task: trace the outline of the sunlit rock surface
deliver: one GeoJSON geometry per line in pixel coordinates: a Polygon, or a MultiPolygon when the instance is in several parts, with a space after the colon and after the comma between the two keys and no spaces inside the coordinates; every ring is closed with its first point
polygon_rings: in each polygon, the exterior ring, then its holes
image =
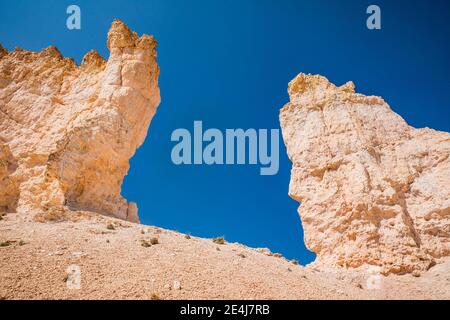
{"type": "Polygon", "coordinates": [[[105,61],[95,50],[86,54],[80,67],[71,59],[63,57],[53,45],[37,53],[18,48],[11,53],[0,47],[0,207],[5,211],[16,211],[20,213],[36,213],[54,210],[86,210],[137,222],[138,217],[136,204],[127,202],[120,194],[122,181],[129,168],[129,160],[144,140],[152,118],[160,101],[158,82],[159,70],[156,60],[156,42],[152,36],[144,35],[139,37],[120,21],[115,20],[108,34],[109,61],[105,61]]]}
{"type": "Polygon", "coordinates": [[[292,165],[289,195],[301,203],[299,210],[304,229],[306,245],[317,254],[317,265],[346,267],[379,266],[382,273],[401,273],[427,269],[434,265],[439,258],[450,255],[450,134],[426,128],[416,129],[410,126],[379,97],[367,96],[355,93],[352,81],[338,88],[322,76],[301,74],[289,83],[290,102],[281,109],[280,119],[284,140],[292,165]]]}

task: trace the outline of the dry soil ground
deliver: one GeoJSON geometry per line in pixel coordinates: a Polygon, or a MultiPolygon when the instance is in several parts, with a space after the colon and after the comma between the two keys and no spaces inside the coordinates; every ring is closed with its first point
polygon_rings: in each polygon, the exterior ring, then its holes
{"type": "Polygon", "coordinates": [[[345,270],[320,270],[313,266],[304,267],[296,265],[280,256],[234,243],[217,244],[210,239],[198,238],[155,227],[135,224],[87,213],[81,213],[68,220],[56,222],[37,222],[24,215],[10,213],[1,217],[0,226],[0,299],[311,299],[450,299],[450,260],[443,260],[427,272],[417,277],[410,275],[393,275],[376,278],[366,272],[345,270]],[[77,268],[81,277],[67,272],[77,268]],[[77,289],[77,279],[81,280],[77,289]]]}

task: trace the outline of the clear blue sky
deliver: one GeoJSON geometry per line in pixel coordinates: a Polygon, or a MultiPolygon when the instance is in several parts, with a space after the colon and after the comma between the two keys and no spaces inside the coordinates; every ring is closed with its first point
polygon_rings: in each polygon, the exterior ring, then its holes
{"type": "Polygon", "coordinates": [[[400,0],[392,1],[281,1],[270,0],[200,1],[171,0],[149,1],[52,1],[0,0],[0,43],[9,50],[17,46],[36,51],[53,44],[64,54],[80,62],[84,54],[94,47],[107,59],[106,34],[113,19],[118,17],[140,34],[145,33],[154,34],[159,43],[160,83],[162,102],[152,124],[146,141],[131,161],[131,169],[123,184],[123,194],[128,200],[137,201],[142,222],[205,237],[221,236],[255,247],[267,247],[306,264],[315,257],[304,246],[301,224],[297,212],[298,204],[287,195],[291,165],[282,146],[280,152],[280,170],[277,176],[260,176],[258,166],[174,166],[170,158],[171,147],[170,134],[174,129],[182,127],[191,128],[194,120],[202,120],[205,127],[225,128],[279,128],[278,111],[288,100],[287,83],[300,72],[323,74],[338,85],[353,79],[359,92],[381,96],[412,125],[450,131],[450,82],[449,78],[450,36],[450,1],[400,0]],[[369,4],[378,4],[382,11],[382,31],[370,31],[365,27],[366,9],[369,4]],[[76,32],[66,29],[66,7],[71,4],[80,5],[82,12],[82,29],[76,32]]]}

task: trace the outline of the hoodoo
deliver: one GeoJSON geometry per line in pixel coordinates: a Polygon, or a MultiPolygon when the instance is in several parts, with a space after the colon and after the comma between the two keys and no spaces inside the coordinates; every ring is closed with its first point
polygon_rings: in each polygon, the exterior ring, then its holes
{"type": "Polygon", "coordinates": [[[95,51],[88,52],[79,67],[72,59],[63,57],[55,47],[51,46],[39,52],[31,52],[20,49],[10,52],[0,47],[0,207],[5,210],[23,213],[51,215],[51,211],[88,210],[136,222],[138,218],[136,204],[127,202],[121,195],[121,184],[129,168],[129,160],[144,140],[152,118],[160,101],[158,82],[159,70],[156,60],[156,42],[152,36],[144,35],[139,37],[123,23],[116,19],[109,30],[107,42],[111,57],[106,61],[95,51]]]}
{"type": "Polygon", "coordinates": [[[292,165],[291,178],[289,189],[290,196],[301,203],[299,210],[304,229],[306,245],[317,254],[317,265],[348,267],[380,266],[383,273],[401,273],[427,270],[442,257],[450,255],[450,134],[426,128],[416,129],[410,126],[379,97],[356,94],[352,81],[338,88],[322,76],[299,74],[289,85],[290,102],[281,109],[280,118],[283,136],[292,165]]]}

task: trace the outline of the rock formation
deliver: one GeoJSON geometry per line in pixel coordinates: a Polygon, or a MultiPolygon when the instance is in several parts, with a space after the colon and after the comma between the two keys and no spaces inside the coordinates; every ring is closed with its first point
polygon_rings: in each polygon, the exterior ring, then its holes
{"type": "Polygon", "coordinates": [[[129,168],[129,160],[144,140],[152,118],[160,101],[158,82],[159,70],[156,60],[156,42],[152,36],[144,35],[140,38],[124,24],[116,19],[108,33],[109,60],[105,61],[96,51],[88,52],[79,67],[72,59],[63,57],[56,48],[51,46],[38,53],[26,51],[19,48],[9,53],[0,46],[0,208],[10,211],[38,213],[56,209],[71,210],[88,210],[132,221],[138,221],[136,204],[127,202],[120,194],[122,181],[129,168]]]}
{"type": "Polygon", "coordinates": [[[12,210],[16,206],[17,202],[18,194],[17,185],[12,175],[17,167],[16,163],[7,145],[3,144],[0,144],[0,212],[4,212],[12,210]]]}
{"type": "Polygon", "coordinates": [[[280,120],[284,139],[289,157],[293,164],[289,189],[290,196],[301,203],[299,210],[304,229],[306,245],[317,254],[316,264],[321,265],[358,268],[372,265],[381,267],[381,273],[402,273],[429,269],[441,257],[450,255],[450,134],[426,128],[418,129],[412,128],[379,97],[361,95],[354,92],[352,81],[338,88],[322,76],[301,74],[289,83],[290,102],[281,109],[280,120]]]}

